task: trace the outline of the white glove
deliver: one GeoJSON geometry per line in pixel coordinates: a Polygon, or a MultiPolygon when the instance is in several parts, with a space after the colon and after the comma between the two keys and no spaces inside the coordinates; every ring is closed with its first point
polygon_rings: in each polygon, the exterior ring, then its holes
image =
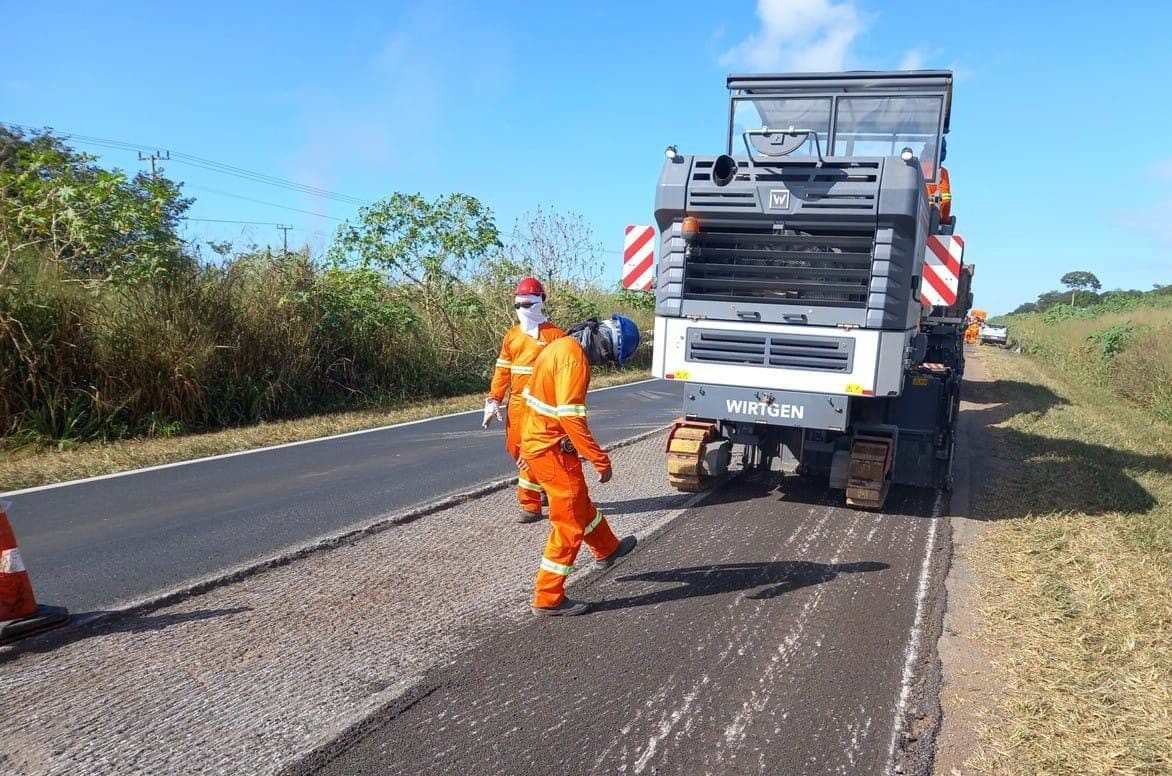
{"type": "Polygon", "coordinates": [[[482,424],[482,428],[487,429],[491,424],[494,414],[496,419],[503,422],[503,418],[501,414],[499,401],[491,398],[486,399],[482,424]]]}

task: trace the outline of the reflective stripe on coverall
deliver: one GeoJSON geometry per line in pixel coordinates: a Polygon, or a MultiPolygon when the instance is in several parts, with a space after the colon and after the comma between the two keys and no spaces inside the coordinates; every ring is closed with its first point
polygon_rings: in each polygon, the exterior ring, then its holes
{"type": "Polygon", "coordinates": [[[529,475],[545,489],[549,502],[550,533],[536,578],[534,606],[555,608],[564,598],[564,585],[583,542],[587,543],[596,559],[614,554],[619,543],[608,523],[590,499],[578,453],[589,460],[600,474],[612,468],[610,459],[594,439],[587,424],[585,399],[590,377],[590,366],[580,344],[575,339],[566,337],[549,344],[537,358],[526,392],[528,408],[521,430],[521,457],[529,475]],[[563,452],[560,443],[567,436],[578,452],[563,452]]]}
{"type": "MultiPolygon", "coordinates": [[[[505,334],[495,367],[489,393],[489,397],[501,402],[508,390],[506,422],[506,450],[515,461],[519,458],[521,423],[526,411],[523,393],[533,369],[533,362],[546,344],[564,336],[564,331],[547,322],[540,324],[536,338],[525,333],[519,325],[512,326],[505,334]]],[[[518,500],[523,510],[531,512],[541,512],[541,487],[521,472],[518,481],[518,500]]]]}

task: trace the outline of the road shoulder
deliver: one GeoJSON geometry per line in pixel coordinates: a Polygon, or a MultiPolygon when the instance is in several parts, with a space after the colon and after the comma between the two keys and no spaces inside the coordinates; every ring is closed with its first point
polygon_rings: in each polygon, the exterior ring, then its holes
{"type": "MultiPolygon", "coordinates": [[[[990,442],[977,423],[979,405],[964,401],[958,424],[958,440],[956,456],[956,482],[950,502],[951,561],[945,582],[946,608],[937,648],[942,674],[940,693],[941,722],[937,737],[933,772],[941,776],[954,776],[975,772],[964,765],[978,749],[978,732],[987,712],[994,705],[999,682],[993,670],[987,646],[980,639],[979,589],[980,580],[970,562],[970,551],[988,525],[975,517],[973,506],[987,477],[994,475],[990,442]]],[[[978,359],[969,358],[965,378],[967,383],[989,381],[990,375],[978,359]]]]}

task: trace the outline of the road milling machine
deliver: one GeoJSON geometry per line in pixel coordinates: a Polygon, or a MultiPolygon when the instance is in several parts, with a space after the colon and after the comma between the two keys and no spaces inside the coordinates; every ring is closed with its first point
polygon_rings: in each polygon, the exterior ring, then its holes
{"type": "Polygon", "coordinates": [[[966,313],[971,305],[972,266],[963,265],[963,240],[957,234],[941,169],[949,127],[953,77],[949,71],[732,75],[726,80],[730,95],[726,152],[714,156],[688,155],[669,145],[656,194],[655,215],[659,232],[653,374],[684,383],[684,416],[673,425],[667,446],[670,483],[682,491],[700,491],[729,469],[735,445],[743,467],[770,469],[775,461],[785,473],[828,478],[830,488],[844,490],[848,505],[880,509],[892,484],[948,489],[951,485],[966,313]]]}

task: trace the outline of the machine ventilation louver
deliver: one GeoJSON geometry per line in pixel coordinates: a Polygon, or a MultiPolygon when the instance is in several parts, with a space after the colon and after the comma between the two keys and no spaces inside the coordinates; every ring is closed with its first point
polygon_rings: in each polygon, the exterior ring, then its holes
{"type": "Polygon", "coordinates": [[[849,374],[852,368],[854,340],[847,338],[811,336],[797,334],[769,334],[688,328],[686,360],[697,363],[775,367],[831,373],[849,374]]]}
{"type": "Polygon", "coordinates": [[[776,302],[807,306],[865,307],[870,286],[875,229],[864,225],[835,224],[815,230],[769,231],[747,227],[703,230],[693,244],[684,269],[683,299],[734,302],[776,302]]]}
{"type": "Polygon", "coordinates": [[[734,184],[782,184],[801,198],[801,209],[805,212],[828,210],[873,213],[876,205],[881,165],[879,161],[844,164],[827,162],[820,166],[815,163],[787,160],[784,165],[761,162],[743,168],[735,175],[728,188],[715,186],[711,173],[713,160],[697,160],[691,178],[688,199],[688,212],[701,213],[708,209],[728,212],[728,208],[751,210],[758,209],[758,190],[738,187],[734,184]]]}

